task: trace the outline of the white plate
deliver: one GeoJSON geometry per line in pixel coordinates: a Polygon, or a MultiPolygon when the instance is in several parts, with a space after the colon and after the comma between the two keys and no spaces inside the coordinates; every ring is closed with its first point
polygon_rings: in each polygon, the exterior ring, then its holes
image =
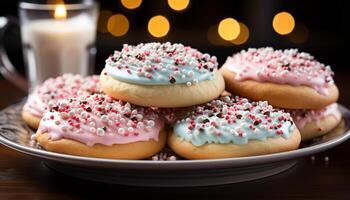
{"type": "Polygon", "coordinates": [[[23,104],[21,103],[8,107],[0,112],[0,143],[20,152],[41,158],[49,168],[73,176],[91,180],[128,185],[149,186],[192,186],[215,185],[242,182],[270,176],[286,170],[294,165],[299,158],[312,155],[319,152],[324,151],[337,145],[347,140],[350,136],[350,111],[343,106],[338,105],[343,115],[343,120],[335,129],[328,134],[301,145],[299,149],[287,152],[257,156],[237,158],[204,160],[187,160],[165,161],[139,160],[118,160],[76,156],[50,152],[31,145],[30,137],[34,132],[22,121],[20,113],[23,104]]]}

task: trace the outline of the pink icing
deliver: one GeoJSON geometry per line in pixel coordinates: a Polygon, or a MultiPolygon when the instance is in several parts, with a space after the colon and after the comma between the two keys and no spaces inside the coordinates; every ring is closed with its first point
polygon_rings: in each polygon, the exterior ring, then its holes
{"type": "Polygon", "coordinates": [[[95,94],[91,95],[82,95],[77,97],[59,101],[57,104],[49,108],[49,111],[45,113],[43,118],[40,123],[39,130],[48,133],[51,140],[58,140],[62,138],[66,138],[81,142],[89,146],[96,144],[110,145],[132,143],[132,142],[153,140],[158,141],[159,132],[163,127],[163,121],[155,111],[151,108],[146,108],[134,106],[124,102],[115,100],[104,94],[95,94]]]}
{"type": "Polygon", "coordinates": [[[291,110],[289,111],[293,119],[293,120],[298,128],[302,128],[308,123],[314,121],[317,123],[318,122],[325,117],[330,116],[335,117],[333,118],[339,119],[341,118],[341,114],[339,110],[338,111],[337,103],[334,103],[324,108],[317,110],[291,110]]]}
{"type": "Polygon", "coordinates": [[[295,86],[304,85],[312,88],[322,95],[328,95],[328,87],[334,83],[332,76],[335,75],[334,74],[330,67],[323,64],[314,59],[314,57],[307,53],[300,52],[296,49],[284,50],[275,50],[272,48],[268,47],[259,49],[251,48],[229,57],[223,67],[237,74],[236,75],[235,80],[255,80],[261,82],[270,82],[283,84],[287,84],[295,86]]]}
{"type": "Polygon", "coordinates": [[[79,94],[84,93],[86,94],[91,93],[100,92],[99,80],[99,76],[95,75],[86,77],[79,75],[67,74],[54,78],[51,78],[47,80],[41,85],[36,88],[33,93],[29,95],[26,103],[23,108],[26,111],[37,117],[41,118],[43,115],[49,104],[55,104],[59,100],[65,98],[72,97],[79,94]]]}

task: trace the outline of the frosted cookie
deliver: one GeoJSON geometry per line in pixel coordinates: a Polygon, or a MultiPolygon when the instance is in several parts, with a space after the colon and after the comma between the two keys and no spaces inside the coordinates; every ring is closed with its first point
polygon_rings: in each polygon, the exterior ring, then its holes
{"type": "Polygon", "coordinates": [[[143,106],[166,107],[185,107],[200,104],[211,100],[217,98],[224,89],[225,85],[222,75],[218,72],[217,67],[218,63],[216,57],[208,54],[204,54],[193,48],[179,44],[172,44],[168,42],[166,43],[152,43],[140,44],[136,46],[128,45],[124,45],[122,51],[115,51],[106,61],[105,69],[102,71],[100,79],[102,90],[113,98],[127,101],[134,104],[143,106]]]}
{"type": "Polygon", "coordinates": [[[325,134],[333,129],[341,122],[342,116],[338,108],[337,103],[334,103],[322,109],[314,110],[289,110],[290,113],[293,119],[301,134],[302,141],[308,140],[325,134]]]}
{"type": "Polygon", "coordinates": [[[118,159],[142,159],[147,158],[157,153],[164,147],[166,140],[166,134],[163,121],[151,108],[146,108],[134,106],[129,103],[115,100],[104,94],[95,94],[93,95],[84,95],[60,101],[45,114],[40,123],[40,125],[35,137],[38,143],[46,150],[60,153],[91,157],[118,159]]]}
{"type": "Polygon", "coordinates": [[[274,153],[297,149],[300,142],[300,133],[294,124],[290,114],[273,108],[266,101],[252,102],[244,98],[238,97],[226,96],[221,98],[199,106],[187,117],[174,123],[173,131],[168,138],[168,144],[172,149],[177,154],[188,159],[205,159],[226,158],[247,156],[251,156],[274,153]]]}
{"type": "Polygon", "coordinates": [[[74,97],[78,94],[87,94],[92,93],[101,92],[99,85],[99,76],[95,75],[86,77],[79,75],[67,74],[54,78],[51,78],[47,80],[39,86],[29,95],[27,100],[22,110],[22,118],[28,125],[34,129],[37,129],[44,112],[51,106],[56,103],[58,100],[70,97],[74,97]]]}
{"type": "Polygon", "coordinates": [[[246,51],[242,51],[228,58],[226,62],[220,70],[224,77],[226,84],[226,90],[253,100],[266,100],[272,105],[277,107],[293,109],[319,109],[337,101],[339,93],[337,87],[334,82],[332,77],[334,74],[330,67],[323,64],[314,59],[309,53],[299,52],[295,49],[285,50],[274,50],[271,48],[261,48],[257,49],[251,48],[246,51]]]}

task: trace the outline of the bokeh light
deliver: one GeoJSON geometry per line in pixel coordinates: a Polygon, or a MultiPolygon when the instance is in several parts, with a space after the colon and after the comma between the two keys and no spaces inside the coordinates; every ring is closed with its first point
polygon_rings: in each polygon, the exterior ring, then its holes
{"type": "Polygon", "coordinates": [[[97,28],[99,32],[104,33],[108,33],[107,25],[108,21],[108,19],[112,16],[112,12],[108,10],[103,10],[101,11],[100,12],[98,22],[97,28]]]}
{"type": "Polygon", "coordinates": [[[55,7],[54,16],[55,19],[66,19],[67,15],[67,11],[65,5],[61,4],[59,5],[58,5],[55,7]]]}
{"type": "Polygon", "coordinates": [[[125,16],[121,14],[117,14],[112,16],[108,19],[107,26],[108,32],[114,36],[119,37],[124,35],[128,32],[129,28],[129,22],[126,16],[125,16]]]}
{"type": "Polygon", "coordinates": [[[289,40],[294,43],[297,44],[305,43],[308,40],[309,36],[309,31],[308,29],[304,23],[296,23],[294,30],[288,35],[289,40]]]}
{"type": "Polygon", "coordinates": [[[64,4],[64,1],[62,0],[47,0],[47,4],[57,4],[55,5],[60,4],[64,4]]]}
{"type": "Polygon", "coordinates": [[[288,34],[292,32],[295,26],[295,22],[294,18],[290,13],[286,12],[280,12],[274,16],[272,25],[273,25],[274,30],[279,34],[284,35],[288,34]]]}
{"type": "Polygon", "coordinates": [[[170,29],[170,24],[167,18],[161,15],[158,15],[151,18],[148,23],[148,30],[151,35],[158,38],[166,36],[170,29]]]}
{"type": "Polygon", "coordinates": [[[121,0],[122,5],[126,8],[129,9],[135,9],[139,7],[141,5],[142,1],[143,0],[121,0]]]}
{"type": "Polygon", "coordinates": [[[240,27],[240,31],[238,37],[231,41],[232,43],[236,45],[240,45],[246,43],[249,38],[249,31],[248,27],[244,24],[245,23],[239,22],[240,27]]]}
{"type": "Polygon", "coordinates": [[[233,40],[237,38],[240,32],[240,26],[236,19],[230,18],[225,18],[227,19],[223,19],[219,24],[218,28],[218,32],[221,38],[225,40],[229,41],[233,40]]]}
{"type": "Polygon", "coordinates": [[[168,4],[170,7],[171,8],[176,11],[181,11],[187,8],[190,2],[190,0],[168,0],[168,4]]]}

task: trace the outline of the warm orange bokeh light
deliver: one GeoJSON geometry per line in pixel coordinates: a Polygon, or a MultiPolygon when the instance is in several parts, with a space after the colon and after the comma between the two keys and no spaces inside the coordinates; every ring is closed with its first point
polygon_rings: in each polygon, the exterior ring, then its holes
{"type": "Polygon", "coordinates": [[[180,11],[185,10],[188,6],[190,2],[190,0],[168,0],[168,4],[170,7],[171,8],[176,11],[180,11]]]}
{"type": "Polygon", "coordinates": [[[126,8],[129,9],[135,9],[139,7],[141,5],[142,1],[143,0],[121,0],[122,5],[126,8]]]}
{"type": "Polygon", "coordinates": [[[114,36],[119,37],[124,35],[128,32],[129,28],[129,22],[126,16],[125,16],[121,14],[117,14],[112,16],[108,19],[107,26],[108,32],[114,36]]]}
{"type": "Polygon", "coordinates": [[[238,45],[244,44],[249,38],[249,30],[247,26],[243,23],[239,22],[240,28],[240,32],[237,38],[231,41],[233,44],[238,45]]]}
{"type": "Polygon", "coordinates": [[[232,18],[225,18],[227,19],[223,19],[219,24],[218,28],[218,32],[221,38],[225,40],[229,41],[233,40],[237,38],[240,32],[240,26],[237,20],[236,20],[232,18]]]}
{"type": "Polygon", "coordinates": [[[163,37],[167,35],[170,29],[170,24],[167,18],[161,15],[159,15],[151,18],[148,23],[148,30],[151,35],[158,38],[163,37]]]}
{"type": "Polygon", "coordinates": [[[67,11],[65,5],[61,4],[59,5],[57,5],[55,9],[54,16],[55,19],[65,19],[67,16],[67,11]]]}
{"type": "Polygon", "coordinates": [[[295,25],[295,21],[293,16],[290,13],[286,12],[280,12],[274,16],[272,25],[273,25],[274,30],[279,34],[284,35],[291,33],[293,30],[295,25]]]}

